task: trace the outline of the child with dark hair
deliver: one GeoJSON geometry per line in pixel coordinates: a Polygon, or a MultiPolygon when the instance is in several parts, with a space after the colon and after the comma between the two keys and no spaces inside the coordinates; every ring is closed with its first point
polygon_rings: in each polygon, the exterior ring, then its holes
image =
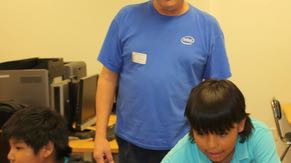
{"type": "Polygon", "coordinates": [[[185,114],[190,124],[190,132],[180,140],[176,145],[165,157],[162,161],[162,163],[228,163],[248,163],[252,162],[261,163],[279,163],[280,161],[276,151],[274,140],[272,136],[272,131],[263,123],[249,117],[245,110],[245,102],[244,97],[240,90],[229,80],[206,80],[201,83],[192,90],[187,103],[185,114]]]}
{"type": "Polygon", "coordinates": [[[60,115],[56,113],[51,110],[42,108],[26,108],[16,112],[12,116],[4,125],[2,129],[3,134],[6,139],[8,139],[10,147],[10,150],[7,156],[10,162],[17,163],[64,163],[68,162],[69,156],[71,152],[71,149],[68,145],[68,139],[69,133],[67,129],[67,126],[64,120],[60,115]]]}

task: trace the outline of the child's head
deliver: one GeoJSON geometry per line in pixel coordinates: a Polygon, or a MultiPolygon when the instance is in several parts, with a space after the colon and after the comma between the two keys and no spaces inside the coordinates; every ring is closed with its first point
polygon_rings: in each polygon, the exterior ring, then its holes
{"type": "Polygon", "coordinates": [[[68,145],[68,132],[66,124],[64,120],[60,115],[56,113],[51,110],[42,108],[26,108],[16,112],[4,125],[2,129],[4,136],[9,140],[9,144],[11,149],[8,155],[8,159],[12,162],[19,163],[26,163],[49,162],[60,162],[66,157],[70,155],[71,149],[68,145]]]}
{"type": "Polygon", "coordinates": [[[253,127],[249,117],[245,110],[245,102],[244,97],[240,90],[229,80],[206,80],[201,83],[192,90],[186,107],[185,114],[191,126],[190,134],[193,139],[202,152],[212,161],[222,161],[231,159],[238,138],[241,144],[250,136],[253,127]]]}

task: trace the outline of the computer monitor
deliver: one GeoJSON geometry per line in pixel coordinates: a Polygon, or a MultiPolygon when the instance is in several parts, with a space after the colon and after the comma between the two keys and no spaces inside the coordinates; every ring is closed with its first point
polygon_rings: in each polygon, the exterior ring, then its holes
{"type": "Polygon", "coordinates": [[[74,84],[77,86],[76,91],[77,97],[76,102],[75,113],[76,125],[75,123],[76,130],[83,131],[86,127],[91,126],[96,123],[96,117],[95,119],[96,113],[96,88],[98,79],[98,75],[96,74],[94,75],[93,75],[81,78],[78,84],[74,84]]]}
{"type": "Polygon", "coordinates": [[[10,100],[14,101],[18,103],[25,104],[31,106],[46,107],[50,107],[50,103],[49,82],[49,77],[48,70],[42,69],[24,69],[22,70],[0,70],[0,100],[10,100]]]}

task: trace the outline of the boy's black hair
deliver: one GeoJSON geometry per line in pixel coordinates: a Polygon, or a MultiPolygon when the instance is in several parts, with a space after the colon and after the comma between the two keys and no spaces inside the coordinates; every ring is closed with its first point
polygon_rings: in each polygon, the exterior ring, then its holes
{"type": "Polygon", "coordinates": [[[249,117],[249,114],[245,112],[245,100],[243,95],[239,89],[229,80],[215,80],[211,79],[209,80],[205,80],[195,87],[192,90],[187,103],[185,114],[190,124],[191,128],[189,133],[193,140],[193,130],[201,134],[215,133],[216,134],[224,134],[232,128],[233,128],[235,123],[240,123],[245,117],[246,119],[244,129],[240,134],[240,143],[243,143],[250,135],[252,131],[253,126],[249,117]]]}
{"type": "Polygon", "coordinates": [[[57,113],[51,110],[44,108],[40,108],[34,107],[36,108],[25,108],[14,113],[11,117],[3,126],[2,130],[3,134],[6,139],[10,139],[12,138],[17,140],[24,141],[28,146],[32,147],[35,154],[37,154],[41,148],[48,144],[49,142],[53,143],[55,148],[56,160],[62,160],[70,155],[72,149],[68,145],[68,138],[69,134],[65,120],[57,113]]]}

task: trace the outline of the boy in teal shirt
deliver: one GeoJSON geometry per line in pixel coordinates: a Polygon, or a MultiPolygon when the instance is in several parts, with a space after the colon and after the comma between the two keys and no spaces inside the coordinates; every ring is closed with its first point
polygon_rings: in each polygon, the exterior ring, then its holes
{"type": "Polygon", "coordinates": [[[185,114],[190,124],[191,128],[188,134],[183,137],[170,152],[166,155],[162,161],[162,163],[238,163],[248,163],[252,162],[257,163],[277,163],[281,162],[277,154],[274,141],[271,130],[261,122],[249,118],[248,113],[245,112],[245,102],[244,97],[240,90],[230,81],[226,80],[206,80],[194,88],[192,90],[186,107],[185,114]]]}

